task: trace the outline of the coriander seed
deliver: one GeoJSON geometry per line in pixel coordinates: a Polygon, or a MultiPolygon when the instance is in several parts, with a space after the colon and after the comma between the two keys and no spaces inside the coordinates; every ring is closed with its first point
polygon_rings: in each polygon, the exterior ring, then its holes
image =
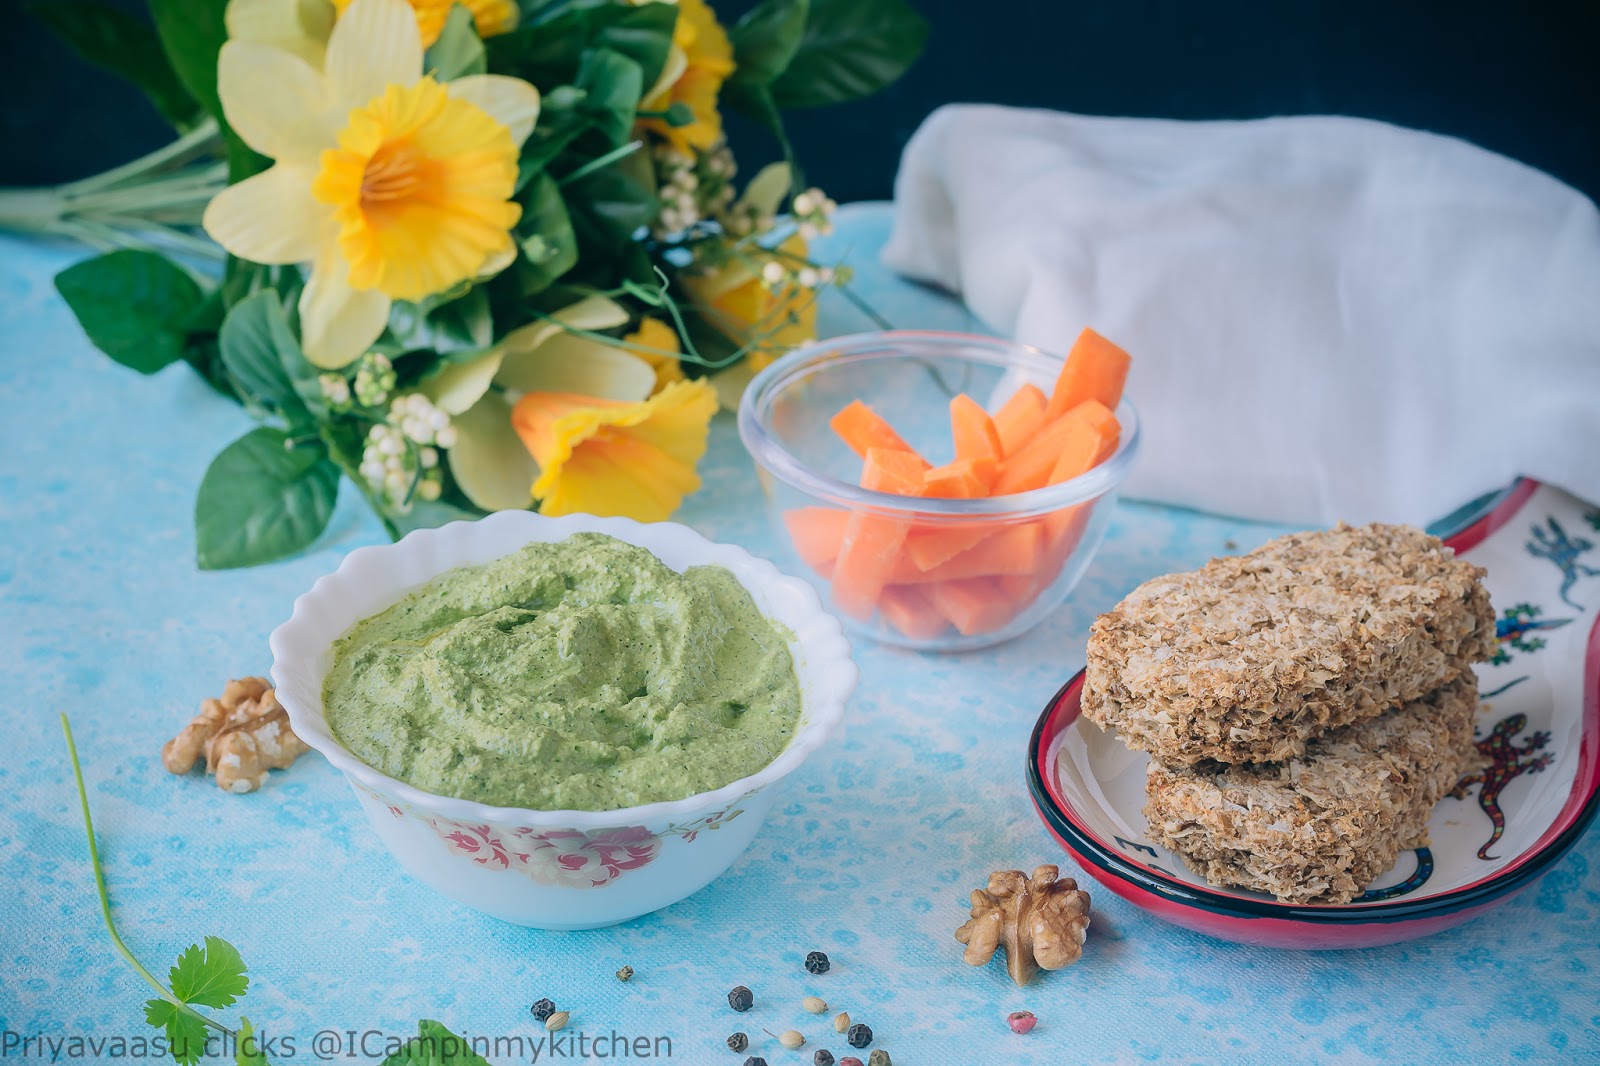
{"type": "Polygon", "coordinates": [[[850,1015],[846,1012],[842,1012],[837,1015],[833,1021],[833,1027],[836,1032],[840,1033],[844,1033],[850,1028],[851,1024],[850,1015]]]}
{"type": "Polygon", "coordinates": [[[547,1031],[554,1032],[563,1029],[568,1023],[570,1017],[569,1012],[558,1010],[549,1016],[544,1022],[544,1026],[547,1031]]]}
{"type": "Polygon", "coordinates": [[[773,1034],[769,1031],[763,1030],[777,1039],[781,1045],[790,1050],[794,1050],[803,1046],[805,1042],[804,1036],[796,1030],[789,1030],[779,1034],[773,1034]]]}
{"type": "Polygon", "coordinates": [[[828,1004],[823,999],[813,996],[807,996],[800,1001],[803,1009],[812,1014],[820,1014],[824,1012],[828,1009],[828,1004]]]}

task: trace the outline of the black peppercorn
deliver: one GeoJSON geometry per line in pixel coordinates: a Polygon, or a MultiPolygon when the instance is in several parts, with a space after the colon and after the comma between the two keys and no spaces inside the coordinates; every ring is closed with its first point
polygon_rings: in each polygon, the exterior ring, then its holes
{"type": "Polygon", "coordinates": [[[747,1035],[742,1032],[735,1032],[728,1037],[726,1041],[727,1045],[731,1051],[738,1053],[747,1050],[749,1043],[747,1035]]]}
{"type": "Polygon", "coordinates": [[[824,952],[818,951],[812,951],[806,955],[804,962],[805,969],[810,973],[816,975],[827,973],[831,966],[830,960],[824,952]]]}
{"type": "Polygon", "coordinates": [[[836,1060],[833,1054],[829,1051],[825,1049],[819,1049],[814,1053],[813,1060],[815,1066],[834,1066],[836,1060]]]}
{"type": "Polygon", "coordinates": [[[851,1026],[847,1032],[846,1039],[850,1046],[859,1049],[867,1047],[873,1041],[873,1033],[870,1027],[863,1023],[858,1023],[851,1026]]]}
{"type": "Polygon", "coordinates": [[[744,1061],[743,1066],[768,1066],[766,1059],[757,1056],[753,1056],[748,1058],[744,1061]]]}
{"type": "Polygon", "coordinates": [[[749,988],[741,985],[734,988],[729,992],[727,997],[730,1007],[738,1012],[747,1012],[753,1007],[753,994],[749,988]]]}
{"type": "Polygon", "coordinates": [[[549,998],[542,998],[531,1005],[530,1011],[535,1020],[541,1023],[545,1022],[556,1010],[556,1004],[549,998]]]}

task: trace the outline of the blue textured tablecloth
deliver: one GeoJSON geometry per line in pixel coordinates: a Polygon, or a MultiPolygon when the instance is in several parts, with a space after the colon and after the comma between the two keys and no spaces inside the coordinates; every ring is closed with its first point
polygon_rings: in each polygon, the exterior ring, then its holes
{"type": "MultiPolygon", "coordinates": [[[[200,775],[176,780],[159,766],[158,748],[227,677],[266,671],[266,637],[297,595],[352,548],[383,536],[347,485],[329,531],[304,557],[247,571],[202,573],[194,567],[191,516],[195,490],[211,456],[249,423],[180,365],[148,380],[113,365],[84,340],[50,281],[78,253],[67,248],[0,240],[0,612],[6,734],[0,740],[0,1056],[19,1057],[22,1037],[139,1035],[146,988],[112,952],[98,913],[57,712],[73,715],[115,912],[131,948],[160,974],[189,942],[213,933],[235,942],[252,968],[246,1011],[262,1031],[297,1043],[275,1062],[311,1062],[318,1030],[403,1033],[428,1016],[475,1035],[533,1035],[527,1004],[549,995],[571,1012],[573,1031],[671,1037],[674,1062],[738,1064],[722,1040],[742,1028],[773,1066],[810,1063],[813,1047],[849,1051],[837,1037],[786,1052],[760,1030],[828,1031],[797,1005],[810,992],[870,1024],[897,1066],[1103,1062],[1572,1061],[1600,1059],[1600,835],[1592,833],[1539,884],[1487,918],[1418,943],[1346,953],[1287,953],[1222,943],[1158,922],[1101,889],[1084,961],[1017,991],[996,964],[968,969],[951,934],[991,869],[1055,861],[1077,874],[1033,814],[1023,779],[1026,738],[1043,703],[1081,663],[1087,624],[1141,579],[1265,540],[1277,529],[1146,505],[1125,505],[1073,600],[1034,634],[992,651],[940,658],[859,645],[862,676],[845,742],[791,778],[751,851],[711,887],[667,910],[606,931],[554,934],[505,925],[446,901],[400,874],[369,831],[344,780],[313,754],[250,797],[226,796],[200,775]],[[757,1009],[735,1016],[722,997],[739,982],[756,989],[757,1009]],[[810,948],[831,953],[834,972],[810,979],[799,963],[810,948]],[[1025,1007],[1041,1019],[1031,1036],[1012,1035],[1003,1017],[1025,1007]],[[612,975],[624,963],[638,975],[625,986],[612,975]]],[[[699,492],[680,517],[709,536],[770,554],[775,548],[730,417],[719,417],[699,492]]],[[[825,251],[855,264],[860,292],[898,326],[977,327],[957,305],[886,276],[874,261],[888,224],[882,207],[849,210],[825,251]]],[[[865,324],[841,304],[824,321],[834,333],[865,324]]],[[[51,1049],[32,1044],[28,1061],[49,1061],[51,1049]]]]}

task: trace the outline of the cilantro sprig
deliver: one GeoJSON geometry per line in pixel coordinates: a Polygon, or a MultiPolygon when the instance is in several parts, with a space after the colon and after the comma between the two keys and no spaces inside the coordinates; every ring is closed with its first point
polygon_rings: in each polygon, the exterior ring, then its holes
{"type": "MultiPolygon", "coordinates": [[[[232,1048],[237,1066],[271,1066],[248,1018],[241,1014],[237,1030],[196,1009],[202,1007],[218,1010],[235,1005],[251,986],[246,967],[238,948],[220,937],[210,936],[184,950],[170,969],[166,985],[153,975],[126,946],[113,920],[103,866],[99,856],[83,774],[68,717],[62,713],[61,721],[82,811],[90,860],[104,924],[116,952],[158,995],[145,1003],[145,1022],[164,1033],[169,1050],[179,1066],[195,1066],[205,1053],[213,1033],[221,1037],[223,1049],[232,1048]]],[[[423,1020],[418,1023],[418,1038],[384,1060],[383,1066],[490,1066],[470,1049],[468,1042],[437,1021],[423,1020]]]]}

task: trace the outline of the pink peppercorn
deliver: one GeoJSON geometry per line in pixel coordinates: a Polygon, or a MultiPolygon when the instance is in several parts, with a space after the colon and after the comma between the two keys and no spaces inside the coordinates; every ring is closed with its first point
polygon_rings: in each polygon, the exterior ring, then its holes
{"type": "Polygon", "coordinates": [[[1034,1028],[1037,1020],[1035,1015],[1028,1011],[1016,1011],[1007,1016],[1007,1022],[1012,1031],[1018,1034],[1026,1034],[1034,1028]]]}
{"type": "Polygon", "coordinates": [[[864,1066],[861,1060],[851,1056],[847,1056],[839,1060],[838,1066],[864,1066]]]}

